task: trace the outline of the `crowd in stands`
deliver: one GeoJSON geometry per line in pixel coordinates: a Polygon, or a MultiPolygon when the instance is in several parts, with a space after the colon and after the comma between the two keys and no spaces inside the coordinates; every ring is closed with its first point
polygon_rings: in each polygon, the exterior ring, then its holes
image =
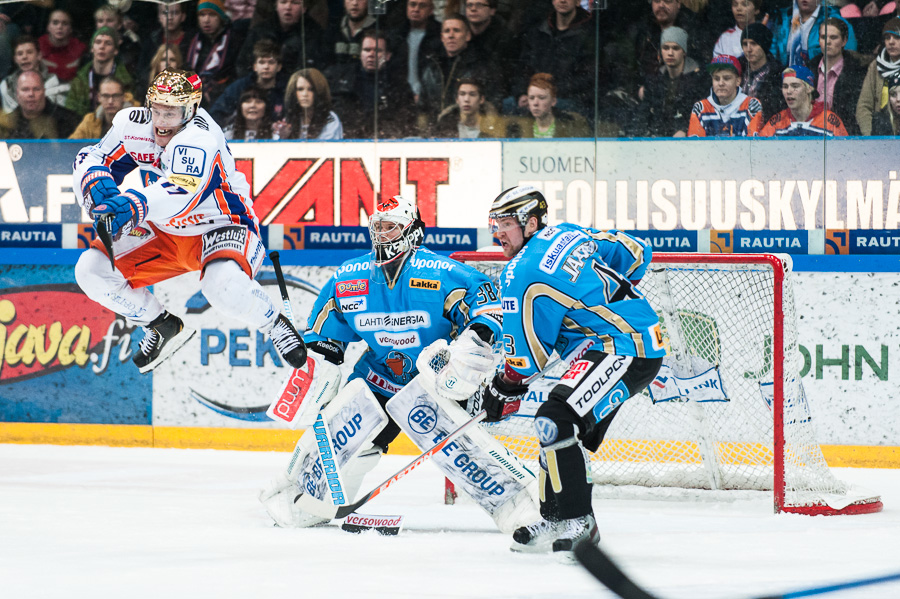
{"type": "Polygon", "coordinates": [[[202,77],[204,93],[202,105],[223,128],[230,140],[298,139],[680,137],[835,135],[897,135],[900,121],[900,2],[883,0],[608,0],[600,10],[589,0],[195,0],[169,4],[127,0],[33,0],[0,5],[0,139],[96,139],[107,133],[119,109],[142,104],[150,81],[165,68],[191,69],[202,77]]]}

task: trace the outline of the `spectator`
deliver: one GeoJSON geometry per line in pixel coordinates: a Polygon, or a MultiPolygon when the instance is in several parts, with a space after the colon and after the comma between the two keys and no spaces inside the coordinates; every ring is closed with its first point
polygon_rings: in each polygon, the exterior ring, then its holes
{"type": "Polygon", "coordinates": [[[337,114],[332,111],[332,103],[329,85],[323,74],[316,69],[302,69],[292,74],[288,82],[284,100],[285,118],[273,125],[274,139],[302,139],[339,140],[343,138],[342,124],[337,114]]]}
{"type": "Polygon", "coordinates": [[[659,71],[661,66],[659,42],[663,30],[673,26],[679,27],[687,32],[690,46],[687,50],[688,55],[704,63],[710,61],[712,44],[698,24],[696,16],[691,11],[681,10],[680,0],[648,0],[650,9],[646,16],[638,21],[630,28],[629,37],[632,41],[634,49],[634,60],[633,69],[637,74],[639,83],[645,81],[659,71]]]}
{"type": "Polygon", "coordinates": [[[404,66],[407,74],[407,80],[413,92],[417,103],[421,94],[421,72],[427,56],[435,54],[441,49],[441,25],[434,17],[434,7],[433,0],[406,0],[406,18],[393,35],[392,45],[395,49],[394,59],[398,66],[404,66]]]}
{"type": "Polygon", "coordinates": [[[519,68],[518,60],[520,51],[520,45],[515,37],[511,33],[505,20],[497,14],[499,0],[465,0],[464,5],[465,10],[464,14],[469,23],[472,34],[470,45],[481,56],[489,56],[496,66],[496,73],[502,77],[500,98],[507,95],[512,76],[519,68]]]}
{"type": "Polygon", "coordinates": [[[270,112],[269,116],[272,121],[281,119],[284,106],[284,100],[288,77],[282,73],[281,53],[276,43],[266,38],[256,42],[253,51],[254,56],[253,71],[250,75],[241,78],[228,86],[210,110],[211,116],[220,124],[227,124],[238,112],[239,100],[244,90],[252,86],[266,92],[266,104],[270,112]]]}
{"type": "Polygon", "coordinates": [[[256,0],[223,0],[223,4],[230,19],[234,22],[248,20],[252,19],[257,4],[256,0]]]}
{"type": "Polygon", "coordinates": [[[142,48],[139,74],[141,79],[152,81],[153,76],[149,74],[151,60],[162,44],[176,45],[182,57],[186,56],[189,50],[190,42],[196,32],[187,25],[187,5],[183,3],[175,4],[157,4],[157,21],[159,26],[147,35],[142,37],[142,48]]]}
{"type": "Polygon", "coordinates": [[[47,99],[54,104],[65,105],[66,96],[70,84],[62,84],[56,75],[50,74],[42,61],[38,41],[32,36],[24,35],[17,38],[13,45],[13,57],[16,69],[0,82],[0,98],[2,98],[2,111],[11,112],[18,105],[16,100],[15,85],[19,75],[25,71],[35,71],[41,74],[47,99]]]}
{"type": "Polygon", "coordinates": [[[113,118],[126,105],[130,107],[136,105],[131,94],[126,93],[124,85],[113,77],[106,77],[101,81],[99,97],[100,103],[99,107],[93,112],[86,114],[69,139],[101,139],[111,127],[113,118]]]}
{"type": "Polygon", "coordinates": [[[116,31],[118,35],[118,60],[125,66],[129,73],[138,73],[141,52],[140,39],[136,33],[125,28],[122,15],[118,10],[109,4],[105,4],[96,9],[94,13],[95,31],[108,27],[116,31]]]}
{"type": "Polygon", "coordinates": [[[744,55],[741,59],[742,70],[741,89],[749,96],[757,98],[762,105],[763,113],[762,121],[766,122],[770,117],[786,108],[781,90],[782,72],[783,68],[770,53],[772,41],[772,34],[766,26],[758,23],[752,23],[742,32],[741,41],[744,55]]]}
{"type": "Polygon", "coordinates": [[[814,102],[815,91],[813,74],[806,66],[794,65],[783,70],[783,84],[782,89],[785,101],[788,107],[771,118],[759,134],[764,137],[805,136],[846,136],[847,133],[839,116],[825,109],[824,103],[820,101],[814,102]]]}
{"type": "Polygon", "coordinates": [[[161,45],[156,51],[151,58],[148,67],[148,79],[146,80],[147,86],[142,88],[144,91],[134,97],[142,98],[146,96],[146,89],[150,86],[157,75],[164,70],[180,70],[183,66],[183,57],[177,45],[161,45]]]}
{"type": "Polygon", "coordinates": [[[72,133],[78,123],[78,116],[65,108],[47,101],[44,91],[43,80],[37,71],[25,71],[20,74],[16,83],[16,100],[19,106],[12,111],[0,113],[0,138],[7,139],[64,139],[72,133]]]}
{"type": "Polygon", "coordinates": [[[897,136],[900,132],[900,73],[895,73],[888,76],[885,81],[885,85],[888,89],[889,96],[887,105],[873,114],[872,135],[879,136],[897,136]]]}
{"type": "Polygon", "coordinates": [[[740,58],[743,54],[741,38],[743,31],[751,24],[756,22],[760,15],[763,0],[732,0],[731,5],[736,26],[726,30],[718,39],[713,50],[713,57],[724,55],[730,55],[740,58]]]}
{"type": "Polygon", "coordinates": [[[900,18],[894,17],[885,24],[882,31],[883,47],[877,52],[875,60],[869,65],[861,90],[856,109],[856,118],[858,127],[862,135],[872,135],[872,117],[875,112],[884,108],[888,102],[888,93],[884,83],[886,78],[891,75],[900,72],[900,18]]]}
{"type": "Polygon", "coordinates": [[[332,61],[325,38],[325,33],[315,20],[304,16],[307,11],[307,4],[302,0],[276,0],[275,13],[272,18],[262,21],[251,28],[238,58],[238,76],[243,77],[251,74],[256,60],[254,49],[257,43],[262,40],[269,40],[282,50],[279,58],[286,73],[292,72],[298,68],[306,68],[313,67],[324,68],[332,61]]]}
{"type": "Polygon", "coordinates": [[[226,140],[252,141],[272,139],[272,128],[271,111],[267,104],[267,99],[269,95],[269,90],[264,90],[254,86],[250,86],[242,91],[239,100],[239,107],[232,123],[223,129],[226,140]]]}
{"type": "Polygon", "coordinates": [[[360,59],[355,63],[337,64],[325,73],[331,84],[331,91],[336,111],[343,116],[344,138],[400,138],[412,135],[415,126],[414,101],[411,89],[403,76],[402,68],[395,68],[385,32],[366,29],[362,39],[360,59]],[[376,114],[378,129],[374,129],[376,114]]]}
{"type": "Polygon", "coordinates": [[[863,17],[875,17],[894,14],[897,3],[893,0],[858,0],[855,2],[849,2],[840,9],[841,16],[848,19],[863,17]]]}
{"type": "Polygon", "coordinates": [[[655,75],[648,80],[643,93],[643,99],[636,111],[634,121],[626,131],[627,135],[658,137],[686,137],[688,131],[692,107],[697,98],[702,96],[708,88],[709,80],[696,61],[687,55],[688,33],[679,27],[670,27],[662,31],[660,42],[663,65],[655,75]]]}
{"type": "Polygon", "coordinates": [[[712,80],[712,90],[708,97],[694,104],[692,111],[688,132],[689,137],[744,137],[757,135],[762,125],[762,108],[758,100],[741,92],[739,85],[743,68],[737,58],[725,55],[714,58],[707,68],[712,80]]]}
{"type": "Polygon", "coordinates": [[[355,64],[359,59],[364,31],[375,26],[375,18],[368,14],[368,5],[367,0],[344,0],[344,7],[345,15],[336,26],[329,30],[328,37],[333,56],[332,60],[337,64],[355,64]]]}
{"type": "Polygon", "coordinates": [[[520,62],[522,66],[517,81],[513,84],[512,91],[519,109],[526,110],[528,106],[527,89],[531,76],[539,72],[552,74],[558,90],[558,106],[562,109],[586,114],[588,106],[593,106],[594,85],[595,81],[594,28],[591,14],[581,8],[575,0],[553,0],[553,10],[544,21],[523,36],[520,62]]]}
{"type": "Polygon", "coordinates": [[[94,33],[91,42],[92,60],[81,68],[72,83],[66,101],[66,108],[76,113],[79,119],[89,112],[95,110],[99,104],[98,96],[100,81],[107,76],[113,76],[124,84],[129,92],[133,85],[133,78],[124,65],[117,60],[119,43],[118,33],[111,27],[102,27],[94,33]]]}
{"type": "Polygon", "coordinates": [[[64,10],[58,9],[51,11],[45,34],[38,39],[43,61],[47,68],[49,73],[56,75],[61,82],[65,83],[69,82],[76,76],[83,57],[87,50],[87,46],[73,35],[72,22],[71,16],[64,10]]]}
{"type": "MultiPolygon", "coordinates": [[[[773,34],[773,54],[781,64],[797,65],[807,64],[811,59],[821,54],[819,43],[819,26],[828,18],[841,18],[837,9],[830,6],[820,6],[820,0],[793,0],[793,6],[784,9],[779,12],[773,34]]],[[[856,51],[857,47],[856,35],[848,22],[848,41],[845,49],[856,51]]]]}
{"type": "Polygon", "coordinates": [[[212,106],[217,98],[234,79],[236,58],[240,48],[240,42],[232,30],[230,21],[226,14],[221,0],[200,0],[197,6],[198,32],[191,40],[185,66],[199,75],[203,85],[203,101],[201,106],[205,108],[212,106]]]}
{"type": "Polygon", "coordinates": [[[439,117],[432,137],[466,139],[489,138],[502,138],[507,136],[505,120],[497,114],[496,108],[486,101],[482,86],[477,80],[469,78],[462,78],[459,82],[456,95],[456,104],[444,110],[439,117]]]}
{"type": "Polygon", "coordinates": [[[508,137],[525,138],[576,138],[589,137],[591,133],[590,127],[584,116],[574,112],[564,111],[557,108],[557,89],[552,75],[545,73],[537,73],[530,78],[528,89],[528,100],[529,116],[516,118],[508,126],[508,137]]]}
{"type": "Polygon", "coordinates": [[[481,81],[484,85],[484,90],[487,101],[495,103],[497,99],[494,86],[490,85],[489,81],[497,78],[496,70],[491,65],[488,57],[479,56],[469,45],[471,34],[467,20],[461,15],[457,14],[445,17],[441,30],[441,48],[438,52],[427,57],[421,76],[422,89],[420,104],[424,112],[434,119],[448,107],[455,104],[455,91],[461,78],[466,77],[481,81]]]}
{"type": "Polygon", "coordinates": [[[860,62],[856,54],[844,50],[847,40],[848,31],[846,23],[841,19],[829,18],[820,25],[820,47],[825,49],[824,53],[812,59],[809,66],[815,76],[815,84],[818,95],[824,102],[826,108],[836,113],[841,119],[849,135],[859,135],[860,131],[856,119],[856,108],[867,70],[860,62]]]}

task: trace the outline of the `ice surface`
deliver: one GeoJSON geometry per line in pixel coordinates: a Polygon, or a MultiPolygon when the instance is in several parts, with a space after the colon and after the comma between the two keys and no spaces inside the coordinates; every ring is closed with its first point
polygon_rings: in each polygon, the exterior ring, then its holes
{"type": "MultiPolygon", "coordinates": [[[[508,550],[509,538],[496,531],[491,520],[472,505],[443,506],[442,476],[428,463],[363,509],[364,514],[405,514],[405,528],[399,537],[347,534],[334,525],[316,529],[286,530],[274,527],[257,501],[255,492],[285,464],[289,454],[196,450],[0,445],[0,598],[77,598],[156,599],[164,598],[464,598],[468,599],[535,598],[593,599],[613,596],[578,566],[557,563],[552,557],[514,554],[508,550]]],[[[772,514],[769,495],[743,492],[736,501],[714,502],[700,496],[677,500],[620,499],[603,492],[593,500],[605,547],[629,574],[656,593],[670,599],[739,598],[900,571],[900,470],[838,470],[839,477],[882,493],[886,509],[880,514],[830,518],[772,514]]],[[[833,599],[900,598],[900,584],[869,587],[864,593],[832,593],[833,599]]],[[[407,456],[387,456],[362,486],[367,490],[407,462],[407,456]]]]}

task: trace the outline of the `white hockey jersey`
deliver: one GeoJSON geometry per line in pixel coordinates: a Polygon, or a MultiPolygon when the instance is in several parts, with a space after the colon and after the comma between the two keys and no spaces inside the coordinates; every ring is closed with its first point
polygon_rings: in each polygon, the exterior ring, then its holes
{"type": "Polygon", "coordinates": [[[236,170],[234,160],[221,129],[204,109],[199,109],[193,119],[169,141],[165,149],[155,144],[150,111],[142,106],[122,110],[115,116],[112,127],[99,143],[80,149],[73,166],[74,188],[84,209],[89,212],[92,208],[90,197],[84,198],[82,181],[89,168],[97,166],[108,168],[118,186],[126,175],[135,169],[139,169],[144,188],[139,190],[147,199],[148,211],[145,220],[171,235],[197,235],[224,225],[241,224],[259,236],[259,222],[253,210],[249,186],[243,174],[236,170]]]}

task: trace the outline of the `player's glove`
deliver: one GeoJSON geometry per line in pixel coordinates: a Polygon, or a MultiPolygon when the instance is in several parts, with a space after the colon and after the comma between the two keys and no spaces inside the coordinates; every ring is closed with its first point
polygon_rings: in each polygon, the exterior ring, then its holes
{"type": "Polygon", "coordinates": [[[496,374],[493,379],[482,391],[482,407],[486,412],[485,422],[497,422],[506,418],[518,411],[521,401],[528,389],[527,385],[524,385],[505,381],[502,371],[496,374]]]}
{"type": "Polygon", "coordinates": [[[92,210],[94,206],[104,203],[108,199],[115,197],[121,193],[114,180],[109,169],[105,167],[96,166],[88,169],[82,180],[82,194],[85,199],[85,204],[88,210],[92,210]]]}
{"type": "Polygon", "coordinates": [[[106,199],[103,203],[95,205],[92,211],[95,229],[99,228],[97,223],[102,219],[108,219],[107,228],[113,239],[117,240],[123,235],[130,233],[132,229],[142,223],[147,213],[147,201],[144,195],[134,190],[128,190],[124,193],[106,199]]]}

